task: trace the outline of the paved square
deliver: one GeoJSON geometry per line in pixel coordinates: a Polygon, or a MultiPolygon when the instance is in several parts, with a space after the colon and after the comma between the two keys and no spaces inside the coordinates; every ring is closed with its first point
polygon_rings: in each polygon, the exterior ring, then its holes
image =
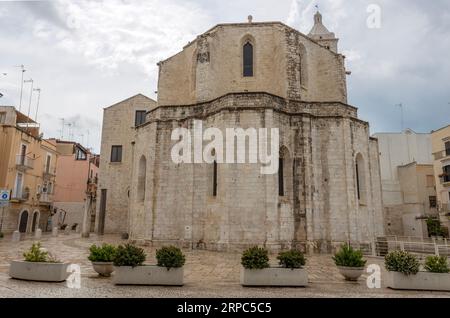
{"type": "MultiPolygon", "coordinates": [[[[87,259],[89,246],[94,243],[99,244],[103,242],[118,244],[122,244],[126,242],[115,236],[108,235],[101,237],[93,235],[88,239],[82,239],[76,234],[67,235],[61,234],[56,238],[44,235],[41,244],[61,260],[77,264],[81,266],[81,288],[77,289],[68,288],[65,283],[48,283],[30,282],[10,279],[8,275],[9,260],[22,259],[22,253],[29,248],[33,240],[29,238],[18,243],[12,243],[9,235],[0,241],[0,297],[107,297],[141,297],[145,298],[164,297],[186,298],[209,297],[259,297],[263,298],[282,297],[424,297],[450,297],[450,293],[434,292],[395,291],[383,287],[379,289],[369,289],[366,285],[366,275],[357,283],[346,282],[340,275],[332,260],[330,255],[308,255],[306,268],[309,274],[310,286],[306,288],[245,288],[239,285],[240,261],[240,253],[223,253],[197,250],[193,251],[186,250],[185,281],[185,287],[120,286],[114,286],[109,278],[99,278],[92,268],[90,263],[87,259]]],[[[147,263],[155,263],[155,248],[144,247],[147,253],[147,263]]],[[[379,258],[368,258],[368,264],[380,264],[384,275],[383,260],[379,258]]],[[[274,254],[271,259],[276,259],[274,254]]]]}

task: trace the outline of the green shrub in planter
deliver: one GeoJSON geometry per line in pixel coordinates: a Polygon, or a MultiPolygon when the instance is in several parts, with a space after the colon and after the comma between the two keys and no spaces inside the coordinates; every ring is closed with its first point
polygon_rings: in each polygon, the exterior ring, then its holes
{"type": "Polygon", "coordinates": [[[433,256],[428,256],[425,262],[425,268],[428,272],[437,273],[449,273],[450,269],[447,261],[447,257],[433,256]]]}
{"type": "Polygon", "coordinates": [[[41,247],[41,242],[37,242],[32,244],[31,248],[26,252],[23,255],[25,261],[27,262],[54,263],[59,263],[59,261],[41,247]]]}
{"type": "Polygon", "coordinates": [[[269,263],[268,250],[264,248],[260,248],[255,246],[255,247],[250,248],[245,251],[244,252],[241,259],[241,263],[245,269],[262,269],[267,268],[269,267],[269,263]]]}
{"type": "Polygon", "coordinates": [[[90,254],[88,258],[91,262],[113,262],[115,257],[116,252],[117,250],[115,246],[107,244],[103,244],[102,246],[96,246],[95,244],[90,247],[90,254]]]}
{"type": "Polygon", "coordinates": [[[345,267],[360,268],[365,266],[367,261],[363,259],[363,255],[362,251],[358,250],[354,250],[350,245],[347,244],[342,246],[340,250],[336,253],[333,259],[336,265],[341,267],[345,267]]]}
{"type": "Polygon", "coordinates": [[[285,251],[278,254],[277,258],[279,261],[279,265],[280,265],[285,268],[294,269],[303,268],[301,267],[305,265],[306,261],[303,253],[297,250],[292,250],[288,251],[285,251]]]}
{"type": "Polygon", "coordinates": [[[120,245],[117,249],[113,261],[115,266],[125,266],[136,267],[142,265],[146,259],[146,255],[143,249],[131,244],[124,245],[120,245]]]}
{"type": "Polygon", "coordinates": [[[406,275],[415,275],[419,272],[420,264],[416,256],[404,251],[394,251],[385,256],[385,266],[388,271],[398,272],[402,273],[406,275]]]}
{"type": "Polygon", "coordinates": [[[178,248],[174,246],[170,246],[168,247],[164,247],[156,251],[157,265],[161,267],[165,267],[169,270],[171,268],[178,268],[182,267],[185,263],[185,257],[181,250],[178,248]]]}

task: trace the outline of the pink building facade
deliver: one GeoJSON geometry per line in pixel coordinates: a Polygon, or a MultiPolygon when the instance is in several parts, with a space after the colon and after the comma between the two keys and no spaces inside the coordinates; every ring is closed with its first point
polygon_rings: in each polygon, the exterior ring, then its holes
{"type": "Polygon", "coordinates": [[[96,194],[99,165],[99,156],[92,153],[87,149],[78,143],[58,140],[55,140],[59,157],[58,158],[56,178],[56,183],[54,195],[54,204],[52,224],[61,228],[65,225],[75,228],[77,225],[81,228],[84,212],[87,207],[89,215],[92,231],[95,223],[95,218],[96,194]]]}

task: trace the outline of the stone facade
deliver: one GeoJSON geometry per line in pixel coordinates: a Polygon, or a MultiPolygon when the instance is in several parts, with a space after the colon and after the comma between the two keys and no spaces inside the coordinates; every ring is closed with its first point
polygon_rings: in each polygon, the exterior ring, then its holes
{"type": "MultiPolygon", "coordinates": [[[[344,56],[281,23],[271,23],[222,24],[213,28],[186,46],[183,51],[159,64],[158,106],[147,113],[146,122],[125,136],[116,131],[112,136],[107,129],[114,126],[105,110],[100,181],[100,187],[117,183],[103,170],[109,149],[104,138],[123,138],[123,142],[134,142],[133,153],[129,156],[131,164],[123,167],[130,176],[129,224],[128,231],[132,240],[157,244],[173,244],[217,250],[240,249],[253,245],[263,245],[274,250],[297,247],[310,251],[326,252],[345,242],[371,242],[375,236],[384,234],[378,144],[376,139],[369,137],[369,124],[358,119],[357,109],[347,104],[344,56]],[[193,129],[195,120],[202,120],[204,129],[214,127],[225,132],[225,128],[278,128],[284,170],[283,181],[284,193],[280,196],[278,174],[266,175],[260,174],[260,164],[219,163],[216,170],[213,163],[174,163],[171,157],[173,130],[180,127],[193,129]],[[253,77],[243,76],[243,47],[247,42],[253,45],[253,77]]],[[[106,222],[123,224],[128,206],[123,202],[121,217],[116,214],[106,215],[106,222]]],[[[114,176],[126,186],[125,172],[114,176]]]]}
{"type": "Polygon", "coordinates": [[[120,233],[128,231],[128,215],[129,205],[128,194],[130,189],[131,179],[131,168],[133,160],[133,155],[135,128],[136,111],[143,111],[147,112],[156,107],[155,101],[141,94],[139,94],[130,98],[104,109],[103,123],[99,178],[97,198],[96,202],[97,206],[96,210],[95,229],[101,233],[120,233]],[[112,146],[122,146],[122,157],[120,162],[111,162],[111,154],[112,146]],[[103,210],[101,209],[102,191],[106,194],[106,204],[103,210]]]}

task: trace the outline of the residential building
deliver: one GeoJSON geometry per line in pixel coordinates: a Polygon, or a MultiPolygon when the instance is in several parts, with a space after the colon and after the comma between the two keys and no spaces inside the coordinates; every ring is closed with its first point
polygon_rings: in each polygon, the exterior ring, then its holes
{"type": "Polygon", "coordinates": [[[432,140],[432,150],[434,162],[434,171],[436,182],[437,202],[441,218],[444,226],[450,227],[449,221],[450,219],[450,125],[431,132],[432,140]]]}
{"type": "Polygon", "coordinates": [[[373,136],[378,139],[380,154],[381,179],[383,200],[385,228],[388,235],[428,237],[426,222],[427,217],[437,215],[435,186],[431,150],[431,135],[426,133],[417,133],[410,129],[397,133],[377,133],[373,136]]]}
{"type": "Polygon", "coordinates": [[[39,124],[34,121],[11,106],[0,106],[0,188],[11,190],[11,200],[9,206],[2,211],[2,231],[6,233],[18,230],[22,233],[31,233],[39,228],[44,231],[49,230],[49,220],[51,216],[55,183],[57,161],[58,157],[55,144],[50,140],[44,140],[39,132],[39,124]]]}
{"type": "Polygon", "coordinates": [[[79,225],[81,230],[85,209],[87,209],[91,226],[89,227],[93,232],[95,222],[96,194],[97,190],[99,163],[99,156],[92,153],[90,150],[75,142],[52,139],[52,142],[55,143],[59,158],[58,158],[56,182],[54,201],[54,210],[53,225],[60,227],[64,225],[72,227],[79,225]]]}

